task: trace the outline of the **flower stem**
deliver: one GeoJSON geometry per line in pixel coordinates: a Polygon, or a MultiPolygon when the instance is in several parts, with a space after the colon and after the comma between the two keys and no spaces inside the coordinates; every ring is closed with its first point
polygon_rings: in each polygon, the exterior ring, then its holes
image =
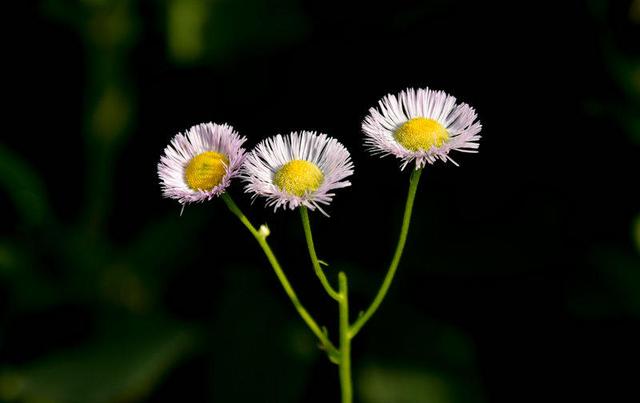
{"type": "Polygon", "coordinates": [[[422,169],[418,169],[413,171],[411,176],[400,235],[393,258],[383,282],[376,296],[371,304],[364,313],[360,315],[356,321],[352,326],[350,330],[350,337],[353,338],[377,310],[385,297],[389,289],[400,261],[406,241],[408,232],[417,188],[422,171],[422,169]]]}
{"type": "Polygon", "coordinates": [[[325,331],[321,330],[317,323],[300,302],[295,292],[287,278],[266,239],[268,233],[256,229],[227,193],[223,193],[222,198],[231,212],[239,218],[239,219],[252,234],[264,252],[287,295],[302,318],[314,334],[318,337],[330,358],[336,357],[338,353],[336,348],[329,339],[325,331]]]}
{"type": "Polygon", "coordinates": [[[339,345],[340,351],[339,370],[341,389],[342,403],[352,403],[353,394],[352,390],[351,367],[351,359],[350,355],[351,345],[351,339],[349,327],[349,314],[348,291],[347,278],[344,272],[339,272],[339,326],[340,338],[339,345]]]}
{"type": "Polygon", "coordinates": [[[328,281],[321,267],[317,257],[314,245],[308,212],[306,207],[303,206],[299,208],[304,229],[305,236],[310,256],[316,274],[324,288],[330,297],[337,301],[340,301],[340,295],[332,287],[328,281]]]}

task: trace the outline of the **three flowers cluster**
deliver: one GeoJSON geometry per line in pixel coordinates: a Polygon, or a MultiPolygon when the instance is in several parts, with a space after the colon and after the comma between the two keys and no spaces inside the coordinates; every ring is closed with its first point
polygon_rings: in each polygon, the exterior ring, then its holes
{"type": "MultiPolygon", "coordinates": [[[[341,143],[325,134],[307,131],[293,132],[285,136],[279,135],[263,140],[249,153],[243,148],[246,138],[239,135],[230,125],[207,123],[194,126],[184,133],[177,134],[166,148],[157,167],[164,195],[185,204],[207,200],[223,194],[234,178],[239,177],[245,182],[245,190],[255,198],[259,196],[266,197],[266,204],[275,208],[286,207],[293,209],[301,206],[314,210],[330,203],[335,189],[351,186],[347,178],[353,174],[353,165],[349,152],[341,143]]],[[[438,160],[455,162],[449,155],[449,151],[477,152],[481,126],[474,109],[465,103],[457,103],[456,98],[444,92],[425,89],[408,89],[396,95],[387,95],[380,100],[377,107],[372,107],[362,124],[366,147],[374,154],[383,156],[392,155],[402,160],[401,169],[414,162],[416,171],[438,160]]]]}

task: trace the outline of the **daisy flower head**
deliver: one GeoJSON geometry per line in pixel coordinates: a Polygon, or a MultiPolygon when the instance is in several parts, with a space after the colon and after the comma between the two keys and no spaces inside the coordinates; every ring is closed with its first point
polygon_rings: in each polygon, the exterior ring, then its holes
{"type": "Polygon", "coordinates": [[[229,185],[231,180],[239,174],[245,155],[245,150],[241,145],[246,141],[246,137],[241,137],[231,126],[224,124],[203,123],[192,127],[184,133],[177,134],[165,149],[158,165],[158,172],[164,197],[176,199],[184,205],[188,203],[209,200],[223,193],[229,185]]]}
{"type": "Polygon", "coordinates": [[[449,161],[458,165],[448,154],[453,150],[463,152],[478,152],[481,126],[474,109],[465,103],[456,103],[456,98],[442,91],[426,89],[407,89],[396,95],[389,94],[380,100],[378,107],[370,108],[369,113],[363,122],[362,127],[365,136],[365,144],[372,153],[384,156],[393,155],[402,160],[401,170],[415,160],[415,169],[423,168],[427,163],[432,164],[439,159],[445,162],[449,161]]]}
{"type": "Polygon", "coordinates": [[[275,211],[281,207],[293,209],[303,205],[313,211],[316,207],[324,213],[319,204],[329,205],[334,195],[333,190],[350,186],[351,182],[343,180],[353,174],[353,165],[348,150],[337,140],[321,133],[303,131],[293,132],[286,136],[278,135],[264,140],[247,156],[243,170],[243,177],[246,183],[245,192],[253,194],[253,198],[260,196],[266,197],[268,206],[274,206],[275,211]]]}

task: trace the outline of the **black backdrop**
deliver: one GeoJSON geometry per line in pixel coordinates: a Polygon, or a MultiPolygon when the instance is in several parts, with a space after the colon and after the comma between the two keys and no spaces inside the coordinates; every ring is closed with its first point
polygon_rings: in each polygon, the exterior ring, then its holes
{"type": "MultiPolygon", "coordinates": [[[[319,355],[254,243],[219,201],[187,207],[180,218],[176,201],[162,199],[156,175],[157,160],[172,135],[202,121],[227,122],[249,138],[250,147],[269,135],[303,129],[322,131],[336,137],[350,149],[356,166],[351,188],[339,191],[328,211],[332,218],[311,214],[321,259],[350,274],[354,311],[368,303],[383,276],[397,235],[408,179],[395,159],[371,157],[362,147],[361,120],[381,96],[410,87],[441,88],[475,107],[483,124],[480,153],[458,155],[459,167],[437,163],[424,172],[406,251],[395,283],[381,310],[354,342],[355,379],[360,402],[384,401],[384,391],[416,388],[415,401],[533,402],[560,399],[573,401],[595,396],[606,401],[631,401],[638,393],[640,264],[632,226],[640,205],[636,195],[638,168],[638,24],[630,1],[484,2],[480,1],[310,2],[285,1],[275,4],[254,0],[246,2],[185,2],[186,13],[177,2],[118,2],[102,8],[62,1],[26,2],[5,15],[5,102],[3,159],[21,158],[40,179],[48,202],[25,206],[12,192],[24,191],[17,168],[4,164],[3,180],[2,231],[8,250],[21,250],[27,256],[21,266],[30,267],[59,297],[39,299],[36,281],[6,269],[0,283],[2,294],[0,361],[6,373],[26,373],[42,359],[111,337],[108,331],[123,322],[160,318],[195,330],[197,341],[143,393],[133,395],[141,401],[338,401],[336,368],[319,355]],[[189,26],[196,28],[200,17],[205,19],[199,41],[189,42],[189,26]],[[87,285],[115,267],[115,281],[87,285]],[[122,276],[136,279],[132,292],[122,276]]],[[[256,222],[268,222],[273,232],[271,240],[304,301],[323,323],[331,324],[337,312],[313,281],[297,213],[267,210],[260,199],[251,205],[237,182],[230,191],[256,222]]]]}

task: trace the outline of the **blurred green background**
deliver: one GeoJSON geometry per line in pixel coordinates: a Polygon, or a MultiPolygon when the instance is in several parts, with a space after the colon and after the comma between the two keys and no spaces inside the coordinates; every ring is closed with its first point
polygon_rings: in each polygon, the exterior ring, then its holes
{"type": "MultiPolygon", "coordinates": [[[[4,12],[4,123],[0,154],[0,401],[38,403],[181,402],[335,402],[340,395],[336,367],[325,359],[286,298],[256,244],[218,201],[186,207],[183,216],[176,201],[162,199],[155,168],[163,149],[174,134],[202,121],[228,122],[249,138],[249,148],[267,136],[299,129],[320,130],[338,138],[351,150],[356,167],[352,188],[338,192],[327,217],[312,214],[320,258],[329,262],[332,280],[339,269],[350,274],[354,313],[368,304],[383,277],[398,232],[408,177],[396,160],[371,158],[363,148],[359,122],[382,95],[422,85],[445,90],[477,108],[484,127],[479,155],[459,155],[460,168],[438,165],[428,168],[419,189],[413,225],[395,284],[380,311],[354,342],[354,376],[358,403],[532,402],[597,398],[608,402],[639,401],[640,323],[640,203],[637,195],[640,154],[640,0],[541,1],[533,3],[451,0],[375,2],[231,0],[43,0],[8,4],[4,12]]],[[[335,335],[336,308],[323,294],[312,273],[297,213],[265,210],[261,201],[251,204],[237,182],[230,191],[257,223],[267,222],[272,229],[270,240],[306,306],[335,335]]]]}

